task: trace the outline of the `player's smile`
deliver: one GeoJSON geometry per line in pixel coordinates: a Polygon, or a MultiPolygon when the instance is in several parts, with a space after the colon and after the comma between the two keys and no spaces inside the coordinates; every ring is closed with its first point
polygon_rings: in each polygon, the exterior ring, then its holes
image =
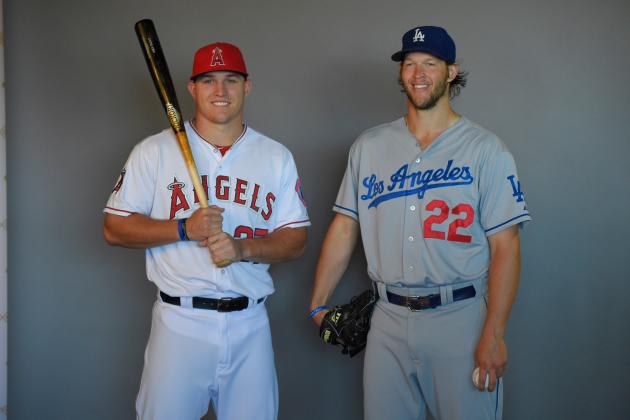
{"type": "Polygon", "coordinates": [[[421,90],[424,91],[428,89],[430,85],[428,84],[411,84],[412,88],[417,90],[421,90]]]}
{"type": "Polygon", "coordinates": [[[416,109],[423,110],[431,109],[446,93],[447,89],[447,84],[446,79],[435,84],[431,83],[419,83],[407,82],[403,84],[404,89],[410,102],[413,104],[416,109]]]}
{"type": "Polygon", "coordinates": [[[429,87],[429,84],[427,83],[412,83],[412,87],[415,89],[425,89],[429,87]]]}

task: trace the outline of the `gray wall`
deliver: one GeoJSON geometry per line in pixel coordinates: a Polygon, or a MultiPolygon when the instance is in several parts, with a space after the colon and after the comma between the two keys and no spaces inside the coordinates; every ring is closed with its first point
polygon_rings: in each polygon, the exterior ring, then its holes
{"type": "MultiPolygon", "coordinates": [[[[500,135],[515,155],[529,207],[535,219],[522,233],[523,262],[522,281],[507,333],[511,360],[505,381],[505,419],[622,419],[630,414],[630,325],[629,285],[630,133],[628,71],[630,64],[630,6],[626,0],[430,1],[242,1],[5,0],[8,126],[9,238],[9,407],[11,419],[131,419],[155,290],[145,278],[143,252],[108,247],[101,238],[102,209],[126,156],[138,140],[167,126],[132,29],[135,21],[147,17],[155,20],[186,115],[193,110],[184,86],[196,47],[214,40],[227,40],[242,46],[255,84],[247,106],[247,121],[255,128],[282,141],[293,151],[303,179],[313,224],[308,252],[300,261],[272,268],[278,290],[269,302],[281,391],[281,419],[361,419],[361,358],[347,360],[335,349],[321,345],[306,314],[314,267],[351,142],[361,130],[401,115],[404,102],[396,83],[396,66],[387,57],[398,48],[402,32],[420,23],[445,25],[456,39],[464,67],[470,71],[469,85],[455,102],[455,109],[500,135]]],[[[332,301],[341,303],[368,285],[360,249],[332,301]]]]}

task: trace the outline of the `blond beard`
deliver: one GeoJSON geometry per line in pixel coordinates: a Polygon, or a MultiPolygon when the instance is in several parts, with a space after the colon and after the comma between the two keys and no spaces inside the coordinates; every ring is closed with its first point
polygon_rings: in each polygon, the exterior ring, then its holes
{"type": "Polygon", "coordinates": [[[411,94],[407,84],[403,84],[403,89],[408,98],[409,102],[413,105],[416,110],[427,110],[432,109],[443,96],[445,96],[448,88],[448,75],[446,75],[444,79],[438,82],[435,86],[433,91],[427,99],[422,102],[417,102],[411,94]]]}

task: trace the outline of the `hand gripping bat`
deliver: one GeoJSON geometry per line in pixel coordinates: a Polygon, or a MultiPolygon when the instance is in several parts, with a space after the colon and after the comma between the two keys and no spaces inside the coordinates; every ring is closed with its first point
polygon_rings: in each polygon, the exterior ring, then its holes
{"type": "MultiPolygon", "coordinates": [[[[208,208],[208,200],[201,182],[188,140],[182,119],[181,114],[174,87],[165,57],[160,44],[154,24],[150,19],[142,19],[135,24],[135,30],[145,59],[154,84],[163,106],[170,124],[175,134],[200,204],[202,208],[208,208]]],[[[218,262],[217,266],[222,267],[229,265],[230,261],[226,260],[218,262]]]]}

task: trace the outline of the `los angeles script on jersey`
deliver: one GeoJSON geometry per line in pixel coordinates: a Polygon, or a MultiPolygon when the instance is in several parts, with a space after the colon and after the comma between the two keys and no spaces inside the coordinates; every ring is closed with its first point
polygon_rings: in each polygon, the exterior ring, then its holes
{"type": "MultiPolygon", "coordinates": [[[[259,214],[265,221],[269,220],[273,212],[273,205],[277,196],[272,192],[264,192],[264,188],[259,184],[235,177],[231,177],[227,175],[218,175],[215,180],[213,198],[220,202],[232,202],[242,206],[246,206],[252,211],[259,214]]],[[[170,219],[174,219],[178,211],[183,210],[187,210],[191,208],[189,201],[184,192],[185,183],[181,182],[174,178],[172,183],[165,187],[171,191],[170,219]]],[[[202,185],[209,197],[208,178],[207,174],[201,176],[202,185]]],[[[194,194],[194,203],[200,203],[196,192],[193,188],[194,194]]],[[[211,196],[211,201],[214,201],[211,196]]]]}
{"type": "Polygon", "coordinates": [[[426,191],[430,189],[472,184],[473,178],[469,166],[459,166],[455,165],[453,160],[449,160],[445,167],[434,169],[427,169],[423,171],[410,171],[409,164],[403,165],[389,177],[388,184],[383,180],[379,180],[375,174],[366,177],[362,180],[362,184],[366,189],[366,193],[359,197],[364,201],[369,201],[368,208],[376,207],[382,202],[401,197],[417,194],[419,199],[423,198],[426,191]]]}

